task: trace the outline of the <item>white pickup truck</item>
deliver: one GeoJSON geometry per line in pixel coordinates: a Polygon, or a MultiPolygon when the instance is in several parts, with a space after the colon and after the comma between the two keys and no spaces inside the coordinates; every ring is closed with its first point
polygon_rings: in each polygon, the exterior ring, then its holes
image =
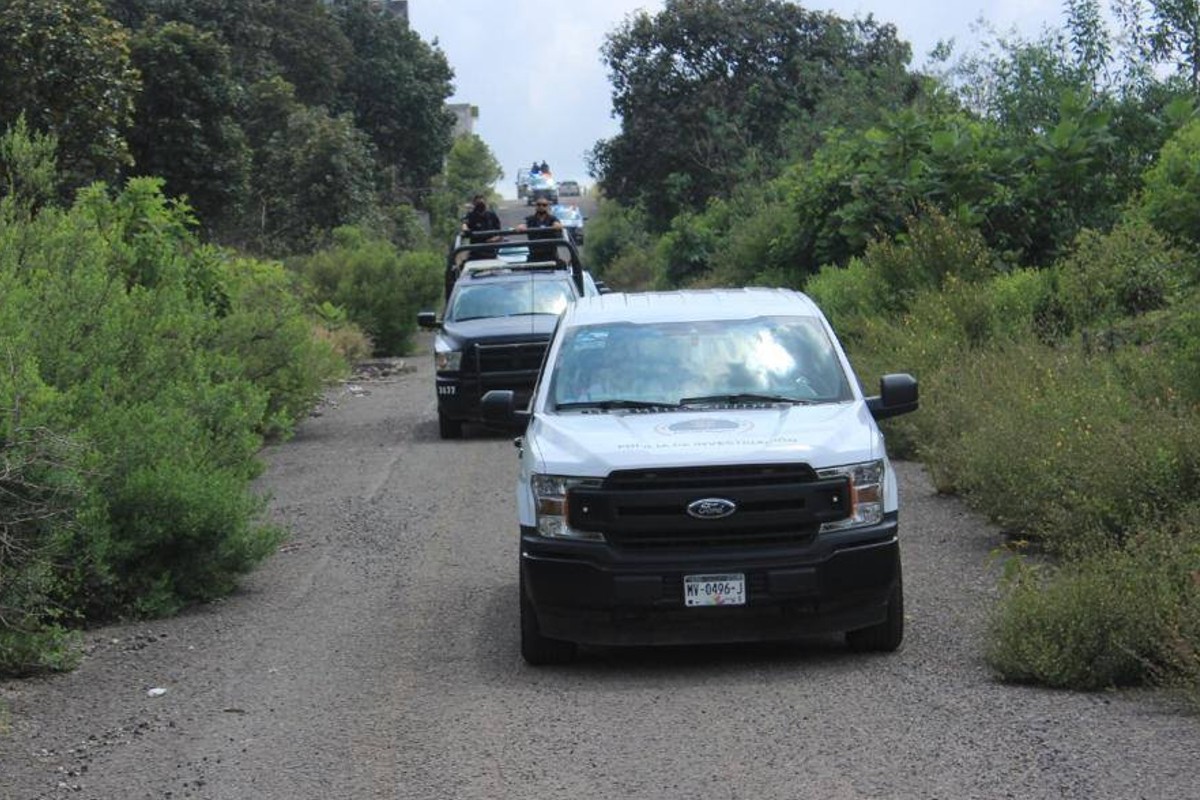
{"type": "Polygon", "coordinates": [[[674,644],[785,639],[816,633],[844,632],[851,648],[889,651],[900,647],[904,622],[896,482],[876,420],[917,409],[918,382],[906,373],[883,376],[878,397],[864,397],[836,334],[815,304],[802,293],[776,288],[605,295],[581,299],[562,312],[529,406],[517,409],[511,391],[488,392],[481,413],[493,423],[524,425],[517,492],[520,539],[521,655],[531,664],[562,663],[576,656],[577,645],[674,644]]]}

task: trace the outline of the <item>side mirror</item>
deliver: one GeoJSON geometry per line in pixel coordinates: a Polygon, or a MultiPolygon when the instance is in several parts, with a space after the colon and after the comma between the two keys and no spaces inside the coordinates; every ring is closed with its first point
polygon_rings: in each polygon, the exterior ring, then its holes
{"type": "Polygon", "coordinates": [[[528,420],[529,416],[528,412],[518,411],[515,407],[515,396],[513,390],[490,390],[484,394],[481,400],[481,416],[485,424],[497,427],[523,426],[528,420]]]}
{"type": "Polygon", "coordinates": [[[880,395],[866,398],[867,406],[876,420],[880,420],[912,412],[918,409],[918,381],[909,374],[900,373],[885,375],[880,380],[880,395]]]}
{"type": "Polygon", "coordinates": [[[417,318],[418,327],[425,329],[440,329],[441,325],[437,321],[435,312],[429,311],[423,311],[418,313],[417,318]]]}

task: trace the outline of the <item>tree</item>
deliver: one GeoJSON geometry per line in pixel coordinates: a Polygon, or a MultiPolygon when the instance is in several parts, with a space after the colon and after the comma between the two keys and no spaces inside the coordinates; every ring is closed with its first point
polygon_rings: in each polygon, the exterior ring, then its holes
{"type": "MultiPolygon", "coordinates": [[[[136,27],[144,26],[148,10],[163,19],[185,22],[217,35],[229,48],[233,72],[248,84],[276,76],[282,77],[295,87],[297,97],[307,105],[332,105],[337,99],[346,67],[351,58],[350,45],[321,0],[140,0],[150,6],[139,14],[131,11],[130,16],[138,19],[136,27]]],[[[129,5],[139,0],[109,0],[129,5]]]]}
{"type": "Polygon", "coordinates": [[[54,135],[58,140],[60,165],[66,190],[98,179],[113,180],[131,161],[124,133],[132,122],[134,97],[139,88],[138,74],[130,63],[127,32],[105,14],[100,0],[0,0],[0,97],[0,125],[10,125],[23,113],[31,129],[54,135]]]}
{"type": "Polygon", "coordinates": [[[55,157],[57,142],[53,136],[30,133],[23,114],[0,137],[0,225],[13,223],[20,219],[27,219],[41,207],[53,203],[57,196],[59,179],[55,157]]]}
{"type": "Polygon", "coordinates": [[[660,231],[679,209],[700,210],[710,196],[727,197],[754,164],[773,174],[784,149],[790,125],[815,113],[832,91],[856,73],[869,75],[887,85],[904,86],[895,76],[903,76],[911,51],[896,38],[894,28],[869,19],[852,23],[830,14],[808,11],[785,0],[667,0],[663,10],[652,18],[646,11],[630,17],[607,39],[602,52],[613,84],[613,111],[623,121],[619,135],[597,144],[591,154],[591,173],[602,180],[607,195],[627,204],[642,202],[660,231]]]}
{"type": "Polygon", "coordinates": [[[445,173],[447,189],[455,199],[464,201],[478,193],[489,194],[495,183],[503,177],[504,171],[488,146],[478,135],[472,133],[456,137],[447,157],[445,173]]]}
{"type": "Polygon", "coordinates": [[[348,114],[333,116],[323,109],[306,107],[295,100],[293,87],[278,77],[252,87],[248,104],[246,129],[255,150],[253,177],[253,206],[242,231],[247,244],[268,253],[289,253],[312,248],[322,242],[334,228],[362,220],[377,211],[376,166],[372,144],[366,134],[357,128],[348,114]]]}
{"type": "Polygon", "coordinates": [[[138,173],[163,177],[168,194],[186,194],[202,222],[213,228],[224,218],[236,219],[245,206],[249,189],[250,154],[245,135],[235,119],[235,82],[231,72],[227,49],[212,33],[203,32],[185,23],[170,22],[141,29],[133,41],[132,59],[144,76],[144,87],[137,99],[136,125],[129,137],[138,173]]]}
{"type": "Polygon", "coordinates": [[[335,0],[334,15],[352,48],[353,58],[347,69],[338,110],[352,113],[355,123],[370,136],[377,152],[380,166],[392,175],[392,188],[401,198],[417,199],[430,190],[433,178],[441,172],[451,141],[454,118],[444,105],[450,94],[453,74],[443,53],[425,43],[401,21],[370,7],[366,0],[335,0]]]}
{"type": "Polygon", "coordinates": [[[1200,96],[1200,2],[1196,0],[1151,0],[1153,24],[1150,40],[1153,55],[1161,59],[1173,60],[1180,74],[1186,79],[1193,94],[1200,96]]]}

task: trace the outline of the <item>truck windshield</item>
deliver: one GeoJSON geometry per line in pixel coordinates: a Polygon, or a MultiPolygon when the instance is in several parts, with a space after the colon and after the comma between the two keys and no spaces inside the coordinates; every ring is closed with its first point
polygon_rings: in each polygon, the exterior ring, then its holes
{"type": "Polygon", "coordinates": [[[446,316],[446,321],[462,321],[474,319],[535,314],[560,314],[573,297],[569,284],[565,280],[559,281],[533,280],[471,285],[460,285],[451,299],[449,310],[446,316]]]}
{"type": "Polygon", "coordinates": [[[566,333],[554,367],[550,397],[553,408],[562,410],[601,407],[618,408],[632,402],[663,405],[755,405],[789,403],[802,404],[844,402],[853,396],[835,349],[819,320],[811,317],[762,317],[751,319],[636,324],[627,322],[578,327],[566,333]]]}

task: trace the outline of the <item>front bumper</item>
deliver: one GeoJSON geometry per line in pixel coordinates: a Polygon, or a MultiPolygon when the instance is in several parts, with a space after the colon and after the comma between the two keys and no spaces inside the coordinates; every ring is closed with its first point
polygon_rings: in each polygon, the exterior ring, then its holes
{"type": "Polygon", "coordinates": [[[464,422],[483,423],[481,407],[483,393],[493,389],[510,389],[514,391],[515,404],[519,409],[527,406],[532,395],[533,388],[531,382],[519,382],[501,379],[480,381],[477,376],[445,377],[438,375],[436,379],[437,402],[439,415],[447,419],[464,422]]]}
{"type": "Polygon", "coordinates": [[[523,527],[520,569],[542,636],[594,645],[682,644],[782,640],[807,635],[854,630],[885,622],[889,598],[901,571],[896,519],[894,514],[877,527],[820,536],[807,547],[741,551],[731,548],[708,551],[622,554],[605,545],[549,541],[523,527]],[[747,582],[745,606],[689,608],[684,605],[683,580],[686,574],[743,573],[747,582]]]}

